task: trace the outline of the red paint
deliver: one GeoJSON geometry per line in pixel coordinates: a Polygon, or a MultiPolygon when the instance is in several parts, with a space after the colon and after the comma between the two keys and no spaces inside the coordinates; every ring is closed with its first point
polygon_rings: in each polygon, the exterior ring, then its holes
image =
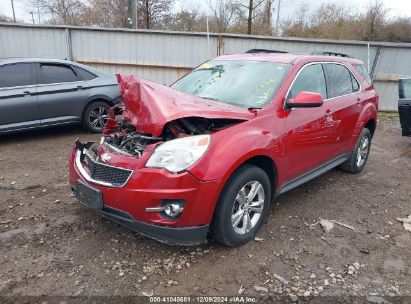
{"type": "MultiPolygon", "coordinates": [[[[218,197],[227,180],[236,169],[249,159],[258,156],[269,157],[275,164],[277,175],[276,192],[286,183],[343,153],[352,151],[358,136],[366,123],[370,121],[377,123],[378,96],[374,88],[365,81],[352,65],[362,63],[354,59],[328,56],[245,54],[219,57],[223,60],[242,60],[269,61],[294,64],[271,104],[262,109],[252,111],[188,95],[167,87],[133,76],[118,75],[122,96],[125,103],[125,115],[140,132],[159,136],[165,124],[179,118],[192,116],[214,118],[233,118],[245,121],[212,134],[210,147],[204,156],[184,173],[172,174],[162,169],[145,168],[145,164],[152,153],[153,146],[145,151],[141,159],[111,153],[110,165],[134,169],[134,173],[125,187],[118,189],[93,185],[102,191],[105,204],[112,207],[129,212],[138,221],[174,226],[192,226],[210,223],[218,197]],[[328,100],[321,107],[285,109],[285,98],[292,81],[303,66],[313,62],[337,62],[345,64],[359,81],[362,88],[360,92],[328,100]],[[158,206],[161,199],[185,199],[186,203],[183,214],[179,219],[172,221],[164,219],[157,213],[144,212],[144,208],[158,206]]],[[[70,158],[70,184],[75,187],[77,179],[83,179],[74,166],[74,148],[70,158]]],[[[311,95],[312,100],[318,101],[318,96],[311,95]]],[[[110,153],[104,149],[99,152],[110,153]]]]}
{"type": "Polygon", "coordinates": [[[295,108],[296,107],[319,107],[323,105],[323,99],[321,95],[321,94],[309,92],[301,92],[293,99],[289,99],[288,102],[289,107],[295,108]]]}

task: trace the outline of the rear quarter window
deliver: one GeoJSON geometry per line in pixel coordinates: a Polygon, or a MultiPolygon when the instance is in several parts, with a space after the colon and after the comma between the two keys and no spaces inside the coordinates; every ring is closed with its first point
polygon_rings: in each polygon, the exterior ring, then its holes
{"type": "Polygon", "coordinates": [[[366,81],[371,85],[372,85],[372,80],[370,75],[366,67],[362,64],[357,64],[359,65],[354,65],[355,68],[366,81]]]}
{"type": "Polygon", "coordinates": [[[42,84],[64,83],[66,82],[74,82],[79,80],[77,76],[74,72],[68,65],[60,64],[40,64],[41,81],[40,79],[39,83],[42,84]]]}
{"type": "Polygon", "coordinates": [[[94,74],[82,68],[76,66],[72,66],[73,70],[74,69],[78,76],[79,80],[87,81],[90,80],[97,78],[98,77],[94,74]]]}

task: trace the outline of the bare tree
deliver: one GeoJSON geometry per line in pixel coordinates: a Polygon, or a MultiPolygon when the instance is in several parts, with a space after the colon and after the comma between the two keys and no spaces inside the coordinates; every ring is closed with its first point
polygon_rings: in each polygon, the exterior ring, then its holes
{"type": "Polygon", "coordinates": [[[364,23],[365,21],[365,29],[364,38],[367,40],[375,40],[381,37],[383,32],[383,28],[386,21],[388,12],[384,5],[383,0],[375,0],[368,8],[365,14],[364,23]]]}
{"type": "Polygon", "coordinates": [[[263,15],[262,23],[268,32],[272,32],[272,18],[273,8],[273,4],[275,0],[266,0],[264,8],[263,15]]]}
{"type": "Polygon", "coordinates": [[[1,12],[0,13],[0,22],[13,22],[13,19],[8,17],[1,12]]]}
{"type": "Polygon", "coordinates": [[[410,43],[411,41],[411,18],[398,17],[400,18],[396,18],[387,24],[384,29],[384,40],[396,42],[405,42],[410,43]]]}
{"type": "MultiPolygon", "coordinates": [[[[261,7],[256,9],[256,12],[254,12],[254,16],[252,22],[252,31],[254,34],[265,35],[272,35],[273,33],[272,17],[274,10],[273,5],[275,1],[276,0],[265,0],[264,5],[261,5],[261,7]]],[[[248,29],[248,23],[247,25],[247,31],[248,29]]]]}
{"type": "Polygon", "coordinates": [[[171,15],[166,16],[163,20],[163,27],[170,30],[177,31],[196,31],[203,32],[207,30],[207,16],[200,13],[198,9],[194,9],[188,10],[183,8],[182,10],[171,15]]]}
{"type": "Polygon", "coordinates": [[[175,1],[176,0],[138,0],[138,10],[137,17],[139,25],[139,28],[144,28],[149,29],[157,27],[161,27],[161,23],[163,19],[171,13],[171,9],[175,1]]]}
{"type": "Polygon", "coordinates": [[[246,9],[248,17],[247,18],[247,34],[249,34],[249,36],[252,32],[252,27],[253,21],[255,18],[256,17],[258,8],[260,8],[260,6],[267,0],[246,0],[246,4],[241,4],[242,7],[246,9]]]}
{"type": "Polygon", "coordinates": [[[38,0],[39,6],[45,11],[51,15],[51,22],[53,23],[73,25],[78,25],[82,23],[81,21],[83,13],[86,7],[84,3],[80,0],[38,0]]]}
{"type": "Polygon", "coordinates": [[[220,0],[213,3],[209,2],[209,5],[213,15],[214,20],[217,24],[219,32],[222,33],[227,31],[233,20],[235,16],[239,11],[240,7],[238,2],[230,0],[220,0]]]}
{"type": "Polygon", "coordinates": [[[124,28],[128,27],[128,2],[123,0],[90,0],[89,5],[85,9],[82,17],[83,23],[95,26],[108,27],[115,27],[124,28]]]}

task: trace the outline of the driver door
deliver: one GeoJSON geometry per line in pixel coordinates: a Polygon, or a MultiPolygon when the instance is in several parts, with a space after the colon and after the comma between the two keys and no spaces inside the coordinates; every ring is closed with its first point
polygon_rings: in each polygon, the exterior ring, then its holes
{"type": "MultiPolygon", "coordinates": [[[[323,106],[314,108],[294,108],[285,110],[286,132],[286,144],[288,164],[288,181],[298,178],[330,160],[338,154],[338,150],[335,144],[336,138],[336,131],[335,124],[332,117],[332,110],[325,101],[323,106]]],[[[286,97],[286,101],[291,98],[295,98],[299,92],[311,92],[321,94],[324,100],[327,99],[327,87],[323,64],[318,63],[303,66],[292,83],[288,93],[286,97]]]]}

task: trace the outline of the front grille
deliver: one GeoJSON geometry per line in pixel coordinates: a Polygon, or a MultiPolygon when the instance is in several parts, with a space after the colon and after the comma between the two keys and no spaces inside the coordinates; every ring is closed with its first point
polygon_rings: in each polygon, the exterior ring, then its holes
{"type": "Polygon", "coordinates": [[[109,183],[115,186],[123,186],[128,180],[132,172],[131,170],[119,168],[107,165],[94,161],[90,156],[86,154],[85,159],[88,166],[91,178],[95,180],[104,182],[109,183]]]}

